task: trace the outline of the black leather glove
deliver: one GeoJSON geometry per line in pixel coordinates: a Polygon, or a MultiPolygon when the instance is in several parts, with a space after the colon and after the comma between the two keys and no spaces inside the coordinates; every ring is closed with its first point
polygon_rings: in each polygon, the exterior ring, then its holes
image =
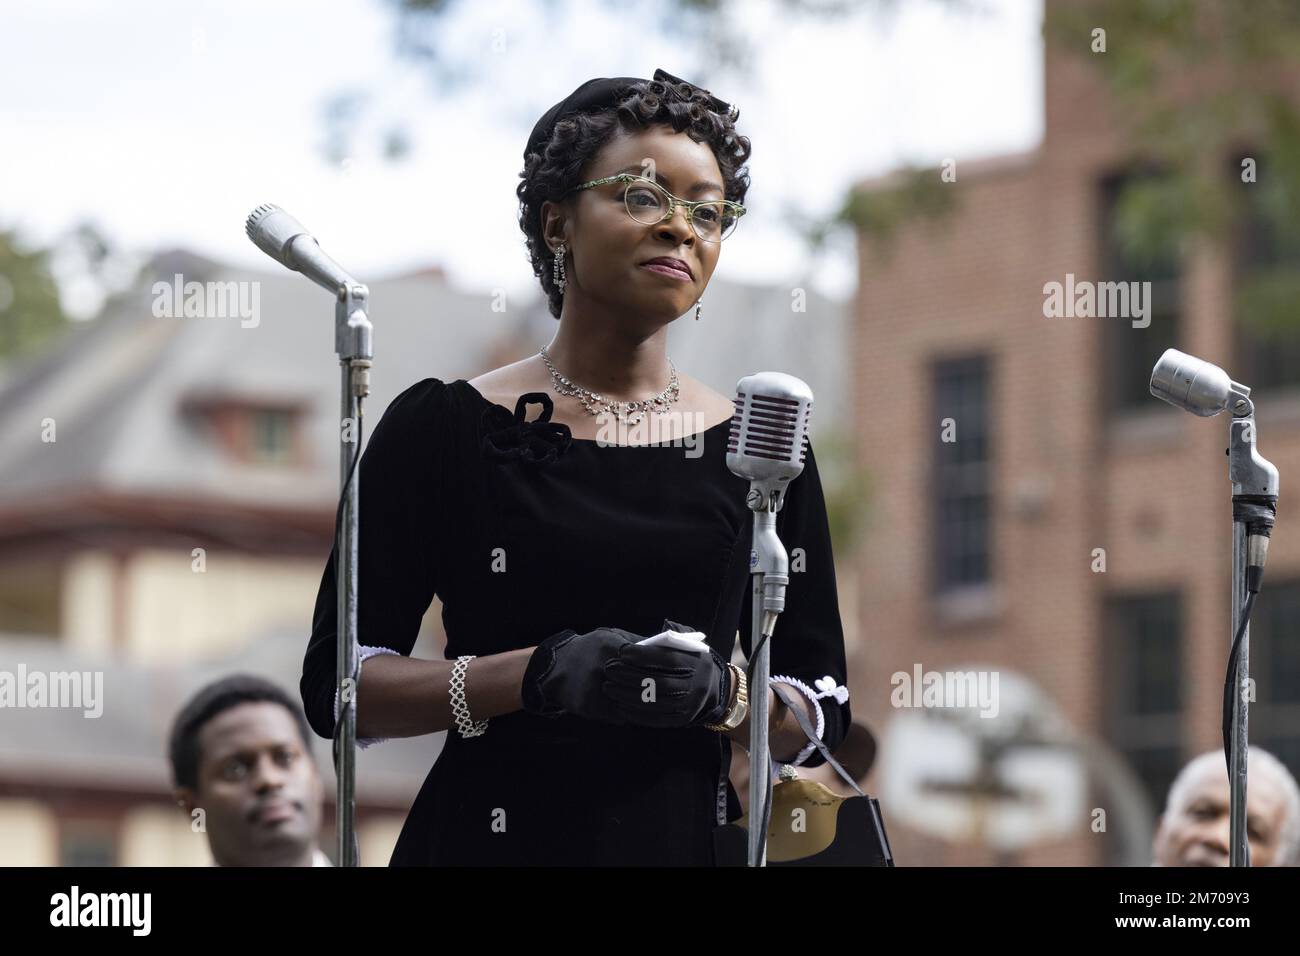
{"type": "Polygon", "coordinates": [[[617,628],[599,628],[583,635],[569,628],[544,640],[531,655],[521,685],[523,710],[542,716],[555,717],[566,714],[609,723],[622,724],[628,721],[602,690],[606,665],[616,659],[620,648],[640,639],[639,635],[617,628]]]}
{"type": "MultiPolygon", "coordinates": [[[[660,645],[643,645],[628,642],[618,650],[617,658],[606,666],[604,691],[629,723],[661,728],[685,727],[722,721],[728,708],[730,692],[729,668],[721,656],[710,647],[703,653],[660,645]],[[647,678],[653,681],[653,696],[646,682],[647,678]]],[[[665,629],[680,631],[695,630],[665,619],[665,629]]]]}

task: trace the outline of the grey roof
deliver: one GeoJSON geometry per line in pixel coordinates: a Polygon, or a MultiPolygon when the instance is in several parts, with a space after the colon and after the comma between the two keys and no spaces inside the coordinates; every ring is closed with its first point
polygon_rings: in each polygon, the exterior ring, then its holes
{"type": "Polygon", "coordinates": [[[702,300],[700,320],[695,322],[693,309],[670,326],[668,351],[675,364],[725,395],[733,396],[738,379],[758,371],[781,371],[806,380],[815,395],[811,427],[814,435],[822,429],[838,427],[854,418],[848,410],[852,307],[807,289],[805,313],[791,311],[793,285],[741,285],[712,281],[702,300]]]}
{"type": "MultiPolygon", "coordinates": [[[[337,489],[339,370],[333,347],[333,302],[323,290],[289,270],[254,272],[221,265],[184,251],[157,255],[136,287],[112,301],[101,318],[75,331],[54,352],[6,373],[0,384],[0,501],[73,488],[165,495],[180,493],[269,505],[330,506],[337,489]],[[233,462],[180,411],[183,398],[197,393],[306,403],[310,462],[305,468],[263,467],[233,462]],[[176,272],[186,280],[259,283],[260,321],[245,329],[238,317],[159,318],[152,315],[154,281],[170,281],[176,272]],[[56,421],[56,442],[41,442],[42,420],[56,421]]],[[[728,396],[741,376],[766,368],[806,378],[817,397],[814,432],[837,420],[845,404],[849,309],[810,292],[807,313],[791,312],[789,288],[741,286],[714,281],[706,294],[699,323],[690,312],[671,326],[669,352],[678,367],[728,396]]],[[[375,353],[371,394],[366,403],[366,436],[396,394],[422,378],[471,378],[485,370],[494,351],[527,356],[551,338],[556,325],[539,298],[494,312],[492,295],[456,291],[435,273],[427,272],[369,282],[375,353]]]]}
{"type": "MultiPolygon", "coordinates": [[[[145,666],[118,658],[81,655],[48,638],[0,634],[5,671],[16,674],[20,661],[28,673],[102,672],[102,715],[88,718],[80,708],[5,709],[7,732],[0,735],[0,775],[53,784],[64,783],[152,790],[165,794],[171,787],[171,770],[165,752],[173,718],[191,695],[210,681],[239,672],[250,672],[279,684],[296,703],[306,632],[282,631],[257,635],[242,652],[169,666],[145,666]]],[[[411,801],[440,751],[444,737],[442,733],[412,738],[393,739],[358,751],[358,800],[401,806],[411,801]]],[[[312,734],[315,754],[327,781],[333,782],[331,742],[312,734]]]]}
{"type": "MultiPolygon", "coordinates": [[[[12,498],[75,487],[131,493],[189,493],[268,504],[326,505],[337,496],[339,369],[333,348],[333,302],[327,294],[294,272],[258,273],[217,266],[183,252],[155,258],[145,280],[110,305],[103,317],[79,330],[53,355],[7,376],[0,390],[0,494],[12,498]],[[182,400],[196,393],[304,402],[310,411],[306,425],[311,461],[304,469],[258,467],[233,462],[180,412],[182,400]],[[159,318],[152,315],[153,282],[180,272],[186,281],[259,282],[260,322],[245,329],[238,317],[159,318]],[[41,421],[54,418],[57,441],[41,442],[41,421]]],[[[435,277],[419,276],[376,282],[371,289],[371,318],[376,327],[372,393],[364,407],[369,428],[400,390],[427,376],[459,378],[517,320],[514,313],[492,312],[488,296],[456,292],[435,277]]]]}

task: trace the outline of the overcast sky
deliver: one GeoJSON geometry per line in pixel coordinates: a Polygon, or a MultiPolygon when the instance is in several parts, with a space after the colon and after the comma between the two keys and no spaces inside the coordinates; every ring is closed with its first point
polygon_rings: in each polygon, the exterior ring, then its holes
{"type": "MultiPolygon", "coordinates": [[[[328,252],[363,281],[415,266],[442,265],[458,288],[531,293],[534,286],[516,219],[515,191],[527,132],[541,113],[592,76],[651,75],[656,67],[695,80],[672,43],[636,27],[633,13],[612,14],[594,0],[578,0],[562,23],[551,22],[542,2],[483,0],[460,4],[445,25],[447,39],[480,76],[461,90],[441,95],[420,69],[394,56],[392,8],[381,0],[102,0],[2,1],[0,14],[0,226],[44,245],[80,218],[91,218],[117,242],[142,253],[178,245],[236,264],[273,267],[243,235],[243,219],[258,202],[276,202],[314,232],[328,252]],[[374,116],[345,165],[324,158],[322,105],[332,94],[355,86],[374,93],[374,116]],[[383,161],[378,133],[397,116],[409,122],[414,149],[400,164],[383,161]]],[[[739,281],[808,281],[827,295],[847,296],[855,284],[850,245],[811,261],[775,212],[795,201],[817,215],[829,211],[852,181],[910,163],[973,158],[1033,148],[1042,134],[1041,0],[986,0],[980,13],[955,12],[934,0],[900,0],[892,15],[866,15],[831,25],[778,23],[773,0],[744,0],[745,19],[732,25],[758,41],[753,76],[706,85],[741,108],[740,130],[752,139],[750,213],[724,249],[716,275],[739,281]]]]}

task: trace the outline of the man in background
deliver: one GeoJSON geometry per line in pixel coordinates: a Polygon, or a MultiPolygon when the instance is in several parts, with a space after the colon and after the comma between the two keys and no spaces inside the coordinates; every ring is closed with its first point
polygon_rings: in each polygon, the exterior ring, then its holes
{"type": "Polygon", "coordinates": [[[169,747],[177,801],[193,819],[201,819],[215,863],[220,866],[332,866],[317,844],[322,815],[323,785],[310,747],[311,733],[301,708],[279,687],[259,677],[240,674],[221,679],[199,690],[179,713],[172,728],[169,747]]]}
{"type": "MultiPolygon", "coordinates": [[[[1227,866],[1229,862],[1229,785],[1223,752],[1217,749],[1196,757],[1181,770],[1171,786],[1164,814],[1159,819],[1153,843],[1154,866],[1227,866]]],[[[1248,752],[1247,831],[1251,866],[1293,866],[1300,862],[1300,788],[1285,766],[1268,752],[1252,745],[1248,752]]]]}

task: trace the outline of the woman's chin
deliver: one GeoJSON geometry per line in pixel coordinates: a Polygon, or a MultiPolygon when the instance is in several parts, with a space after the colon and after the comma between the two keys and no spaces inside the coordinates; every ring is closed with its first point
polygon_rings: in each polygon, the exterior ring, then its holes
{"type": "Polygon", "coordinates": [[[694,305],[693,301],[684,305],[677,296],[651,294],[634,297],[628,301],[627,310],[630,314],[638,315],[659,324],[671,322],[680,317],[694,305]]]}

